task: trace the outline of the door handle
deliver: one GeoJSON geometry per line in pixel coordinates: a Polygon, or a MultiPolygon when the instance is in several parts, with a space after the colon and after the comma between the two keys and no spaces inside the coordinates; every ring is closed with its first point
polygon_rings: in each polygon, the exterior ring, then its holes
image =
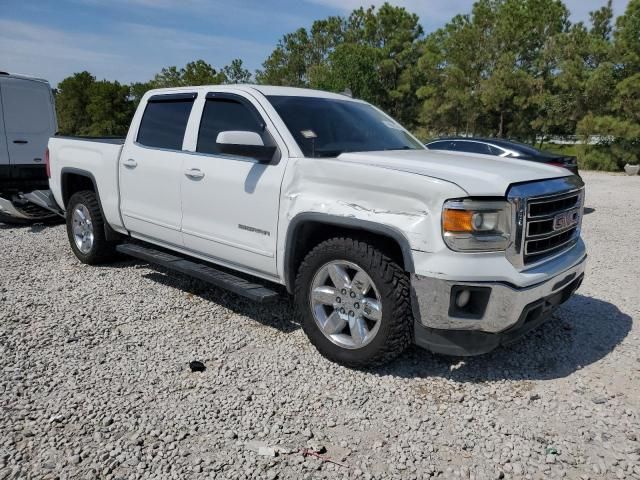
{"type": "Polygon", "coordinates": [[[186,176],[193,179],[200,179],[204,177],[205,175],[206,174],[199,169],[196,168],[186,169],[185,174],[186,176]]]}
{"type": "Polygon", "coordinates": [[[134,168],[138,166],[137,162],[133,159],[127,159],[123,161],[123,165],[130,168],[134,168]]]}
{"type": "Polygon", "coordinates": [[[14,140],[13,143],[16,144],[26,144],[29,142],[26,140],[14,140]]]}

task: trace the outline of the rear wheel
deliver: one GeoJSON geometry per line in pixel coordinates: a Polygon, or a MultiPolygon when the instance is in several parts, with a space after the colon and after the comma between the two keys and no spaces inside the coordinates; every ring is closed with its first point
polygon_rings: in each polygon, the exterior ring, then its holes
{"type": "Polygon", "coordinates": [[[309,253],[302,263],[296,280],[295,299],[297,313],[306,334],[321,354],[331,360],[350,367],[360,368],[381,365],[402,353],[412,340],[412,321],[408,277],[400,266],[375,247],[365,242],[349,238],[334,238],[320,244],[309,253]]]}
{"type": "Polygon", "coordinates": [[[78,259],[83,263],[92,265],[106,262],[115,258],[115,243],[106,241],[104,220],[95,193],[91,191],[82,191],[74,194],[68,202],[66,217],[67,233],[72,250],[78,259]]]}

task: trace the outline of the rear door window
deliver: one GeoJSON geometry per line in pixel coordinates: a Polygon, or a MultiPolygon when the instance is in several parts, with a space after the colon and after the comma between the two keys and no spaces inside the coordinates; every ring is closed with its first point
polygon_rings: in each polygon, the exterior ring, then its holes
{"type": "Polygon", "coordinates": [[[51,95],[48,85],[29,81],[11,79],[11,81],[4,81],[2,87],[2,101],[7,134],[49,134],[53,130],[52,105],[51,95]]]}
{"type": "Polygon", "coordinates": [[[175,95],[158,95],[150,98],[145,109],[137,136],[137,142],[142,145],[150,147],[174,150],[181,150],[188,121],[196,94],[179,94],[175,95]]]}

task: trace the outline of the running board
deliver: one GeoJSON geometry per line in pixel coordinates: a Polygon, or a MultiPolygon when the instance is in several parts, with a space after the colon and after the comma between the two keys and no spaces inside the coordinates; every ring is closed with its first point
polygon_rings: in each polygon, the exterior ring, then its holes
{"type": "Polygon", "coordinates": [[[262,285],[250,282],[233,274],[227,273],[204,264],[193,261],[156,249],[132,243],[124,243],[116,247],[118,252],[134,257],[195,278],[258,302],[266,302],[278,298],[278,293],[262,285]]]}

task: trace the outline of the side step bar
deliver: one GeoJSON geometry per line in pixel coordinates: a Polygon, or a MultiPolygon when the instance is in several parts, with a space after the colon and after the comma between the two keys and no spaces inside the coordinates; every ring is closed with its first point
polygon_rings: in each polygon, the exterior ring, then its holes
{"type": "Polygon", "coordinates": [[[121,253],[185,274],[258,302],[266,302],[277,298],[279,293],[259,284],[253,283],[229,273],[221,271],[207,265],[190,260],[150,247],[129,243],[117,245],[116,250],[121,253]]]}

